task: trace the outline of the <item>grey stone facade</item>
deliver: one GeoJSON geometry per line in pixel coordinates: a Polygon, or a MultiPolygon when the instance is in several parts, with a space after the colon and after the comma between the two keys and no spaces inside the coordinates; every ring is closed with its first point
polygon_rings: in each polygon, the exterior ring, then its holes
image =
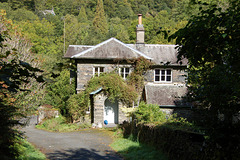
{"type": "Polygon", "coordinates": [[[118,72],[118,68],[125,67],[131,67],[131,65],[127,64],[114,64],[113,62],[111,63],[105,61],[101,61],[101,63],[96,63],[96,61],[90,61],[87,63],[77,63],[77,79],[76,77],[77,83],[77,89],[76,87],[77,93],[78,93],[86,88],[85,87],[90,79],[94,76],[94,68],[97,67],[104,67],[104,72],[110,72],[116,70],[114,71],[118,72]]]}
{"type": "MultiPolygon", "coordinates": [[[[184,59],[180,65],[177,61],[177,51],[175,45],[161,45],[155,44],[153,45],[141,43],[133,44],[126,44],[114,38],[111,38],[95,46],[91,46],[73,45],[69,46],[68,50],[64,57],[67,58],[74,59],[77,66],[76,89],[78,93],[84,90],[89,80],[94,76],[96,71],[95,68],[96,67],[104,72],[110,72],[115,70],[118,75],[118,68],[124,67],[133,68],[126,60],[133,60],[137,58],[143,57],[154,63],[144,76],[145,82],[145,86],[142,99],[149,103],[155,104],[166,107],[166,106],[177,107],[184,104],[181,98],[187,92],[187,88],[185,84],[185,80],[186,72],[183,70],[187,68],[187,60],[184,59]],[[155,82],[155,69],[171,69],[171,81],[159,81],[155,82]],[[169,65],[163,65],[167,63],[169,65]]],[[[92,123],[103,123],[104,119],[104,109],[106,98],[102,93],[93,93],[91,101],[91,106],[90,115],[92,123]]],[[[118,103],[118,109],[116,112],[118,115],[116,124],[128,119],[121,110],[124,106],[120,103],[118,103]]]]}

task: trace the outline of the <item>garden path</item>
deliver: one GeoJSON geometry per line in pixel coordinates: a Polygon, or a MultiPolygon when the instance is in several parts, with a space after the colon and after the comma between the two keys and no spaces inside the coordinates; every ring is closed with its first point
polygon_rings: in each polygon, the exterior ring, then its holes
{"type": "Polygon", "coordinates": [[[22,129],[24,130],[27,140],[33,144],[38,148],[45,154],[48,159],[53,160],[92,160],[108,160],[112,159],[117,160],[122,160],[122,158],[113,151],[109,146],[112,141],[111,137],[105,133],[96,129],[91,129],[75,132],[59,133],[49,132],[41,130],[35,128],[36,118],[37,117],[33,116],[30,121],[29,125],[22,129]]]}

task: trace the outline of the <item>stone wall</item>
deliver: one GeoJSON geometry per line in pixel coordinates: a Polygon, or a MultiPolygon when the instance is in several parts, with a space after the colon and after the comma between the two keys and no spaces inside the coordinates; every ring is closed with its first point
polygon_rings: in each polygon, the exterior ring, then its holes
{"type": "Polygon", "coordinates": [[[37,123],[39,123],[43,122],[44,119],[52,118],[60,116],[59,115],[59,111],[55,109],[53,109],[51,105],[43,105],[39,107],[38,110],[37,123]]]}
{"type": "Polygon", "coordinates": [[[131,65],[127,64],[116,64],[116,61],[115,63],[106,61],[95,61],[91,60],[93,61],[89,61],[78,63],[77,64],[77,90],[78,94],[81,90],[84,90],[87,83],[93,76],[93,71],[95,67],[104,67],[104,72],[109,72],[113,71],[119,67],[131,67],[131,65]]]}
{"type": "MultiPolygon", "coordinates": [[[[110,72],[118,68],[119,67],[131,67],[131,64],[121,62],[121,63],[116,62],[111,60],[78,60],[77,62],[76,60],[77,66],[77,92],[84,90],[87,83],[93,76],[93,71],[94,67],[104,67],[104,72],[110,72]]],[[[168,68],[172,68],[172,83],[185,83],[185,76],[183,76],[188,74],[183,70],[179,70],[182,68],[180,67],[173,67],[169,66],[168,68]]],[[[145,75],[145,82],[154,82],[154,68],[164,68],[161,66],[153,66],[153,69],[148,71],[147,72],[145,75]]]]}

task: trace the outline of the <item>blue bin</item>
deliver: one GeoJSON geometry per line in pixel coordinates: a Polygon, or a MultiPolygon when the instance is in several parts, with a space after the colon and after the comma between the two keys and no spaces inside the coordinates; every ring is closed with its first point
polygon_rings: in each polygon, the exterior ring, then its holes
{"type": "Polygon", "coordinates": [[[104,124],[107,125],[108,125],[108,121],[106,120],[104,120],[104,124]]]}

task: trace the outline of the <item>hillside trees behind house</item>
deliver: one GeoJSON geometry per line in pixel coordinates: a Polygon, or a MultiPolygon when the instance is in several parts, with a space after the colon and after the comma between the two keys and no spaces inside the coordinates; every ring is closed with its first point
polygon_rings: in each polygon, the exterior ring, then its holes
{"type": "MultiPolygon", "coordinates": [[[[111,37],[115,37],[120,40],[126,43],[135,43],[136,37],[137,13],[142,13],[145,30],[145,42],[148,43],[164,44],[169,43],[173,44],[175,40],[168,42],[165,33],[170,35],[187,24],[187,22],[191,15],[198,13],[198,8],[203,5],[194,4],[189,0],[170,1],[164,0],[165,1],[153,0],[149,1],[129,0],[112,1],[106,0],[64,0],[60,1],[40,0],[23,0],[19,1],[13,0],[8,0],[0,3],[0,8],[6,10],[7,14],[6,16],[13,21],[13,24],[18,25],[18,29],[25,39],[20,42],[25,41],[28,46],[28,55],[34,56],[33,62],[44,71],[44,76],[46,81],[45,85],[33,85],[37,83],[33,82],[29,85],[24,87],[28,88],[32,85],[35,89],[31,92],[22,93],[18,95],[19,101],[19,105],[24,106],[29,109],[34,108],[42,104],[49,102],[55,107],[61,108],[63,113],[67,114],[67,110],[63,106],[65,102],[61,104],[58,100],[50,101],[49,95],[55,90],[59,90],[57,83],[68,83],[63,79],[57,78],[58,76],[62,77],[63,75],[67,76],[65,69],[69,67],[69,61],[62,58],[67,49],[68,45],[95,45],[111,37]],[[45,14],[45,10],[51,10],[53,9],[56,15],[49,14],[45,14]]],[[[214,0],[210,3],[221,5],[228,0],[225,0],[220,2],[214,0]]],[[[14,38],[15,43],[21,40],[17,38],[14,38]]],[[[69,91],[67,97],[74,93],[69,91]]]]}
{"type": "MultiPolygon", "coordinates": [[[[136,39],[136,35],[137,13],[143,13],[143,21],[145,29],[145,43],[169,43],[173,44],[175,40],[168,42],[164,33],[171,34],[186,25],[188,20],[192,14],[198,14],[198,9],[201,5],[192,3],[190,0],[181,0],[177,1],[171,0],[166,0],[162,1],[156,0],[147,1],[131,0],[115,0],[111,1],[107,0],[64,0],[60,1],[40,0],[23,0],[19,1],[13,0],[7,0],[0,3],[0,8],[6,10],[7,17],[13,21],[13,24],[18,25],[18,29],[24,39],[20,39],[16,36],[13,41],[15,40],[14,44],[19,41],[24,42],[28,47],[27,51],[23,51],[34,57],[32,62],[43,70],[47,88],[58,87],[53,85],[59,81],[57,77],[66,72],[62,71],[69,66],[69,61],[62,58],[67,49],[68,45],[95,45],[111,37],[115,37],[120,40],[126,43],[135,43],[136,39]],[[51,10],[53,9],[56,15],[49,14],[45,14],[45,10],[51,10]]],[[[48,93],[45,89],[44,85],[34,85],[35,88],[33,92],[23,93],[18,95],[19,99],[19,105],[28,106],[28,108],[45,103],[45,101],[41,101],[48,93]],[[31,102],[36,102],[31,104],[26,100],[31,99],[31,102]]],[[[227,0],[218,1],[214,0],[209,2],[219,6],[224,4],[227,0]]],[[[25,86],[26,88],[31,86],[36,83],[34,81],[31,85],[25,86]]],[[[203,1],[208,3],[208,0],[203,1]]]]}
{"type": "Polygon", "coordinates": [[[239,133],[240,122],[239,118],[240,106],[240,87],[239,83],[240,79],[240,67],[239,63],[240,57],[239,47],[240,41],[240,34],[239,30],[240,26],[240,2],[237,0],[230,0],[229,6],[224,8],[214,5],[207,6],[207,9],[203,9],[199,15],[193,17],[184,28],[176,32],[175,36],[177,44],[181,47],[177,48],[179,52],[178,59],[185,57],[189,60],[189,74],[188,81],[191,85],[189,93],[189,97],[195,102],[203,114],[204,117],[200,119],[196,119],[196,121],[205,128],[206,135],[209,137],[210,146],[215,150],[206,150],[206,153],[209,153],[213,159],[238,159],[239,157],[240,140],[239,133]]]}

